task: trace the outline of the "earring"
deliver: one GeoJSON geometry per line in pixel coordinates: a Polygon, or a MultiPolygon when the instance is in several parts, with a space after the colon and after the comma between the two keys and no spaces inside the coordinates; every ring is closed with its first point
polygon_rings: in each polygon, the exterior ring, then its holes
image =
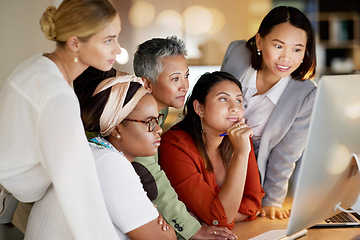
{"type": "Polygon", "coordinates": [[[201,125],[201,131],[200,131],[202,135],[205,135],[205,130],[203,128],[203,117],[202,119],[203,113],[200,113],[200,115],[201,119],[200,117],[201,125]]]}
{"type": "Polygon", "coordinates": [[[203,117],[203,113],[202,112],[199,114],[201,118],[203,117]]]}
{"type": "Polygon", "coordinates": [[[120,141],[121,137],[119,133],[117,136],[117,140],[118,138],[120,141]]]}
{"type": "Polygon", "coordinates": [[[260,57],[261,53],[261,52],[258,48],[257,50],[257,53],[260,57]]]}
{"type": "Polygon", "coordinates": [[[78,57],[75,57],[74,60],[75,63],[79,62],[78,61],[78,57]]]}

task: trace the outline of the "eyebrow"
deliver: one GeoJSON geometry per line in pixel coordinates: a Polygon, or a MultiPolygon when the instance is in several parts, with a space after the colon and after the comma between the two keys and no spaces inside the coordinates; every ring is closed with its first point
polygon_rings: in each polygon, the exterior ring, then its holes
{"type": "Polygon", "coordinates": [[[118,36],[114,35],[109,35],[107,36],[103,39],[112,38],[116,38],[118,36]]]}
{"type": "MultiPolygon", "coordinates": [[[[229,96],[231,95],[225,92],[221,92],[216,95],[217,96],[218,96],[222,94],[229,96]]],[[[243,94],[239,94],[235,97],[243,97],[243,94]]]]}
{"type": "MultiPolygon", "coordinates": [[[[177,74],[182,74],[179,72],[175,72],[169,75],[169,77],[170,77],[177,74]]],[[[184,73],[189,73],[189,69],[186,69],[188,70],[184,73]]]]}
{"type": "MultiPolygon", "coordinates": [[[[280,43],[284,44],[286,43],[278,39],[274,39],[272,41],[280,42],[280,43]]],[[[304,47],[304,45],[300,43],[296,44],[294,46],[304,47]]]]}
{"type": "Polygon", "coordinates": [[[150,116],[146,118],[145,121],[148,121],[155,118],[158,118],[154,116],[150,116]]]}

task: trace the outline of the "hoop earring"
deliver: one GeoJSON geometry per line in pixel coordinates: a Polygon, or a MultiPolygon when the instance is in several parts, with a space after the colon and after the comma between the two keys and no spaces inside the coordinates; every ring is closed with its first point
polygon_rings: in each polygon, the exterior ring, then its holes
{"type": "Polygon", "coordinates": [[[258,48],[257,50],[257,53],[260,57],[261,53],[261,52],[258,48]]]}

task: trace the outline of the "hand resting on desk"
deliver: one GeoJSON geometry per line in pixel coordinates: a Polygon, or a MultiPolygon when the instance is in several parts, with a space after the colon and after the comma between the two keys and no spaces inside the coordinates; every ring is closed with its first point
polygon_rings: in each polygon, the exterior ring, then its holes
{"type": "Polygon", "coordinates": [[[276,217],[281,220],[281,219],[285,219],[289,217],[291,211],[283,209],[278,207],[270,206],[263,206],[262,210],[261,211],[260,216],[263,217],[267,216],[271,219],[275,219],[275,217],[276,217]]]}
{"type": "Polygon", "coordinates": [[[200,222],[202,226],[198,232],[190,239],[195,240],[199,240],[203,239],[210,240],[208,239],[215,240],[222,240],[226,239],[231,240],[235,240],[239,238],[227,228],[225,227],[210,226],[205,223],[191,212],[189,212],[190,214],[200,222]]]}

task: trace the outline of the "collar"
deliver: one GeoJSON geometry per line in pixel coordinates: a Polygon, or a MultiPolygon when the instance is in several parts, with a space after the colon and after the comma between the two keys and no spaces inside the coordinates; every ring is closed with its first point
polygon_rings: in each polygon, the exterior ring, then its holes
{"type": "Polygon", "coordinates": [[[286,77],[281,79],[270,89],[263,95],[265,95],[269,98],[271,102],[276,105],[284,91],[288,84],[291,79],[291,77],[290,75],[286,77]]]}
{"type": "MultiPolygon", "coordinates": [[[[257,93],[256,83],[257,71],[251,67],[250,67],[245,74],[244,79],[242,82],[243,91],[246,98],[251,97],[257,93]]],[[[291,79],[290,75],[286,77],[281,79],[270,89],[265,93],[261,95],[268,98],[272,103],[276,105],[281,96],[291,79]]]]}

